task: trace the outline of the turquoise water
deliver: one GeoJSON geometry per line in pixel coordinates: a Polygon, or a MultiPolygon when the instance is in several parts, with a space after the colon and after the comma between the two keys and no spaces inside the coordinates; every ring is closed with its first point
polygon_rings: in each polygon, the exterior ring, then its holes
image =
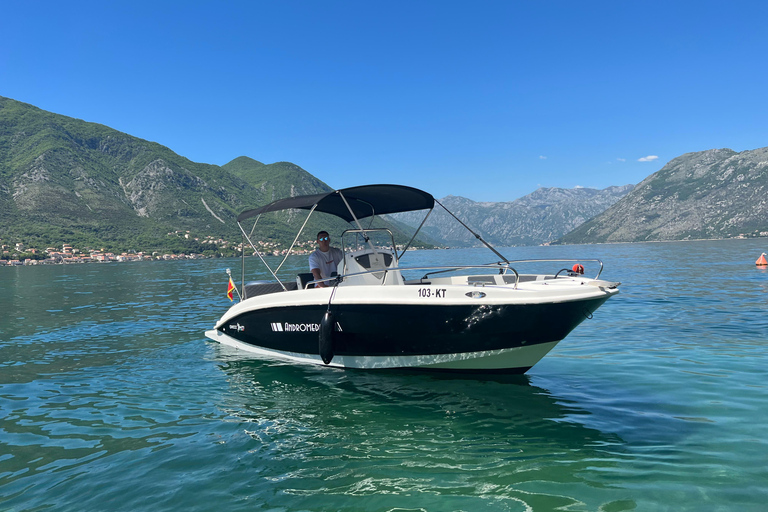
{"type": "MultiPolygon", "coordinates": [[[[622,293],[602,307],[525,376],[477,379],[421,374],[356,372],[248,360],[202,337],[227,307],[225,266],[238,273],[239,260],[228,260],[11,268],[0,270],[0,510],[144,510],[481,511],[764,510],[768,495],[768,271],[755,269],[754,260],[768,248],[766,241],[730,241],[504,249],[511,258],[599,256],[606,264],[603,278],[622,282],[622,293]]],[[[454,257],[470,261],[481,250],[413,252],[407,262],[418,265],[454,257]]],[[[303,258],[288,265],[304,266],[303,258]]]]}

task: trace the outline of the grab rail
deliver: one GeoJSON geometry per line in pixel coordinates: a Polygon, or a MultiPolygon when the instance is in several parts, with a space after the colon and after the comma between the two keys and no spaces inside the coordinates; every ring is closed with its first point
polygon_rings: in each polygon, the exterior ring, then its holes
{"type": "Polygon", "coordinates": [[[587,259],[583,258],[569,258],[565,259],[536,259],[516,260],[512,260],[508,263],[533,263],[566,262],[595,262],[599,264],[599,271],[594,279],[599,279],[600,276],[603,270],[603,264],[602,260],[595,258],[591,258],[587,259]]]}
{"type": "MultiPolygon", "coordinates": [[[[398,272],[404,270],[411,270],[409,271],[422,270],[447,269],[426,274],[422,279],[425,279],[427,275],[443,272],[448,272],[469,269],[495,269],[499,267],[495,264],[485,264],[481,265],[463,265],[455,266],[451,265],[443,266],[425,266],[403,267],[389,267],[382,269],[371,270],[346,274],[322,279],[314,280],[306,283],[305,288],[312,284],[333,281],[338,279],[343,281],[345,278],[376,273],[385,273],[381,280],[383,285],[386,281],[386,274],[389,272],[398,272]]],[[[509,266],[508,270],[511,270],[516,276],[514,289],[516,288],[519,281],[519,273],[513,268],[509,266]]]]}
{"type": "MultiPolygon", "coordinates": [[[[433,270],[433,272],[428,272],[420,279],[426,279],[431,275],[469,269],[486,269],[501,270],[503,275],[509,271],[513,272],[515,276],[515,281],[513,289],[517,289],[520,279],[520,275],[516,269],[505,262],[476,265],[453,265],[431,266],[420,266],[398,267],[373,270],[352,273],[311,281],[305,284],[305,288],[312,284],[341,280],[350,277],[384,272],[384,276],[381,280],[383,285],[386,281],[386,276],[387,272],[398,271],[416,271],[433,270]]],[[[603,269],[603,262],[599,259],[584,259],[570,258],[568,259],[541,259],[513,260],[508,263],[528,263],[581,262],[594,262],[599,263],[599,271],[594,279],[599,279],[603,269]]]]}

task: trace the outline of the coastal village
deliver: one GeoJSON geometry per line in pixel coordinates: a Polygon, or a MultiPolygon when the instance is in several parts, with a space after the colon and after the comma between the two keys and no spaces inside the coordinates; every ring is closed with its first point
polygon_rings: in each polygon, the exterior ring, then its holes
{"type": "MultiPolygon", "coordinates": [[[[199,253],[190,252],[134,251],[122,252],[118,254],[100,249],[95,249],[88,247],[79,248],[67,243],[62,244],[61,248],[49,247],[42,249],[27,246],[21,242],[9,243],[0,238],[0,267],[35,265],[127,262],[146,261],[166,261],[240,256],[244,247],[250,248],[241,242],[234,242],[211,236],[200,238],[191,238],[190,231],[176,231],[168,233],[168,236],[191,239],[211,248],[199,253]]],[[[254,242],[262,255],[284,256],[287,250],[282,243],[268,240],[254,242]]],[[[290,254],[307,255],[316,249],[316,240],[297,241],[290,254]]],[[[742,239],[757,237],[768,237],[768,231],[750,234],[739,234],[731,238],[742,239]]],[[[548,242],[541,246],[549,246],[548,242]]]]}
{"type": "MultiPolygon", "coordinates": [[[[193,240],[211,248],[199,253],[177,253],[153,251],[130,251],[117,254],[109,251],[87,247],[78,248],[71,244],[65,243],[58,247],[39,248],[26,246],[23,242],[10,243],[0,238],[0,267],[7,266],[97,263],[147,261],[161,261],[225,257],[239,255],[243,250],[243,242],[234,242],[210,236],[199,238],[193,238],[189,231],[174,231],[167,235],[193,240]]],[[[255,244],[262,255],[283,256],[287,251],[281,243],[273,241],[260,241],[255,244]]],[[[313,240],[298,241],[290,253],[300,255],[310,254],[316,247],[316,242],[313,240]]],[[[245,245],[247,251],[249,246],[245,245]]]]}

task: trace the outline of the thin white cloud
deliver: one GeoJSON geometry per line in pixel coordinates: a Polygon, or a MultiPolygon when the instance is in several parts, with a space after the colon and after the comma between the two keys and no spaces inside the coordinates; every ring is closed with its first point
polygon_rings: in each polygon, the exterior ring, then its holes
{"type": "Polygon", "coordinates": [[[626,162],[626,159],[624,158],[617,158],[616,160],[620,162],[626,162]]]}
{"type": "Polygon", "coordinates": [[[657,160],[659,157],[655,155],[649,155],[645,157],[643,157],[638,159],[639,162],[649,162],[657,160]]]}
{"type": "Polygon", "coordinates": [[[547,158],[546,156],[541,155],[540,154],[539,159],[544,160],[548,159],[547,158]]]}

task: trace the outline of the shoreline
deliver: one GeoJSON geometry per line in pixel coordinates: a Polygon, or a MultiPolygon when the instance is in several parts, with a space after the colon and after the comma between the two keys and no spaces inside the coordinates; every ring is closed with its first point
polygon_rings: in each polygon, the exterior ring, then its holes
{"type": "MultiPolygon", "coordinates": [[[[155,262],[214,259],[241,259],[240,255],[224,256],[211,256],[191,254],[166,254],[162,256],[125,258],[121,256],[117,258],[108,260],[90,260],[86,258],[74,260],[60,257],[58,261],[51,261],[51,259],[37,260],[28,259],[23,261],[19,260],[0,260],[0,268],[7,267],[65,265],[99,264],[155,262]]],[[[768,237],[733,237],[727,238],[690,239],[684,240],[652,240],[628,242],[604,242],[573,244],[550,244],[515,246],[499,246],[499,249],[510,248],[545,247],[562,247],[615,245],[670,243],[710,242],[723,241],[747,241],[764,239],[768,241],[768,237]]],[[[482,248],[482,246],[474,246],[470,247],[445,247],[426,249],[417,249],[421,251],[439,251],[453,249],[475,249],[482,248]]],[[[295,254],[292,256],[306,256],[301,254],[295,254]]],[[[257,257],[253,255],[248,257],[257,257]]]]}

